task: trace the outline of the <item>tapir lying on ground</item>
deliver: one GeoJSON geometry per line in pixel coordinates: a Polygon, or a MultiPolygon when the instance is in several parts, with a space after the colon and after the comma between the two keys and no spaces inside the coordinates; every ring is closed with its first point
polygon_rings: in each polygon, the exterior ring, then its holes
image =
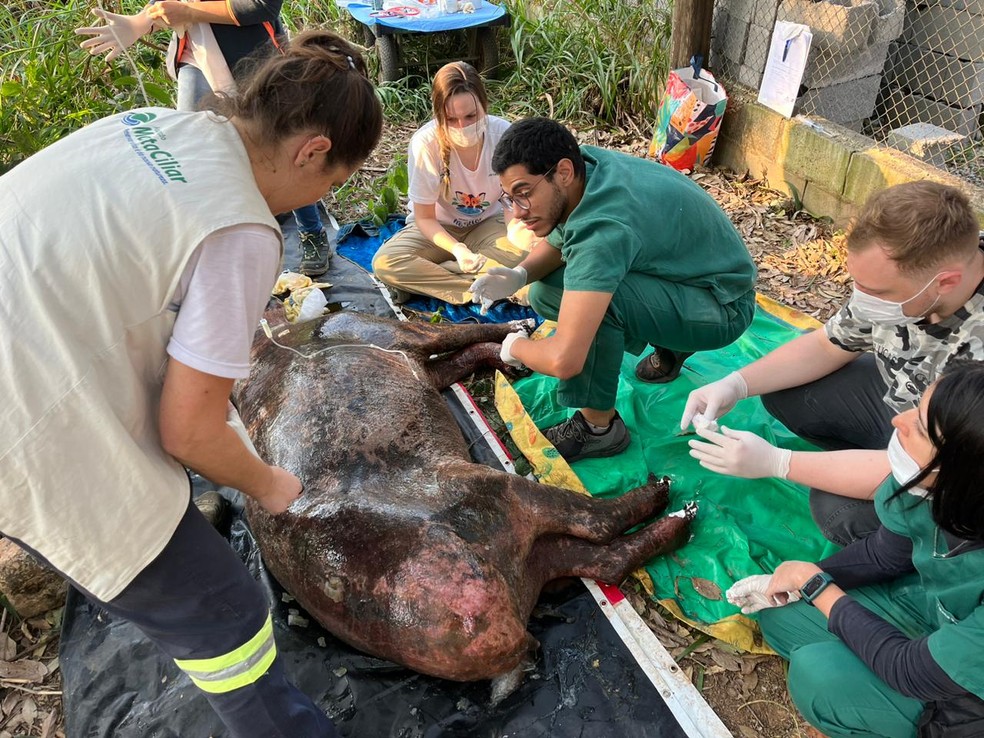
{"type": "Polygon", "coordinates": [[[546,581],[576,575],[616,584],[650,557],[676,549],[688,538],[689,515],[667,516],[631,535],[622,532],[662,512],[668,501],[668,480],[655,480],[614,500],[593,499],[471,462],[466,444],[439,390],[483,367],[507,368],[499,360],[499,343],[517,324],[452,325],[410,324],[353,313],[335,313],[310,323],[272,330],[281,347],[259,332],[253,347],[253,368],[249,379],[236,388],[239,412],[261,457],[298,475],[305,492],[285,513],[273,517],[252,503],[247,514],[269,571],[325,629],[357,648],[426,674],[462,681],[514,676],[538,645],[526,629],[529,616],[546,581]]]}

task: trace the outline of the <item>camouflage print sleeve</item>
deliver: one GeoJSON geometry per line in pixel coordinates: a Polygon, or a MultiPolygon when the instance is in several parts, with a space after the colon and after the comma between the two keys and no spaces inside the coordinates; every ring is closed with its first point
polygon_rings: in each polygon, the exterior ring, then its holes
{"type": "Polygon", "coordinates": [[[869,322],[857,319],[853,314],[848,304],[846,302],[825,324],[824,329],[829,340],[836,346],[846,351],[859,352],[869,351],[873,346],[872,333],[872,326],[869,322]]]}

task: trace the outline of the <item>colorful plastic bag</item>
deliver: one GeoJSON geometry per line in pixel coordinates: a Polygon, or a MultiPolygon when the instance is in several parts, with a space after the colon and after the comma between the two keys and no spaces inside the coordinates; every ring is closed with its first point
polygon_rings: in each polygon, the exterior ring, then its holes
{"type": "Polygon", "coordinates": [[[691,66],[670,71],[667,86],[658,110],[654,134],[648,155],[680,171],[692,171],[697,165],[708,165],[714,147],[727,104],[727,95],[724,89],[709,71],[701,69],[701,59],[697,57],[691,60],[691,66]]]}

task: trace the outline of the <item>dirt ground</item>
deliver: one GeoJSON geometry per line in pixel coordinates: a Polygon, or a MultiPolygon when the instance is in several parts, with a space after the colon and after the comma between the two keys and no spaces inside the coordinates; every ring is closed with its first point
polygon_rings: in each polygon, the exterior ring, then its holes
{"type": "MultiPolygon", "coordinates": [[[[844,264],[844,238],[827,224],[797,210],[794,201],[739,173],[708,170],[690,175],[720,203],[744,238],[759,268],[758,291],[823,321],[847,297],[850,287],[844,264]]],[[[739,738],[802,736],[814,738],[817,734],[801,719],[787,696],[783,661],[777,657],[745,655],[677,621],[629,582],[624,588],[635,607],[733,734],[739,738]]],[[[64,736],[57,643],[61,609],[20,623],[0,606],[0,738],[64,736]]],[[[329,196],[325,203],[340,224],[363,218],[395,156],[404,156],[412,126],[389,126],[376,153],[339,196],[329,196]]],[[[625,132],[577,131],[581,141],[645,156],[648,136],[638,130],[625,132]]],[[[493,425],[499,422],[481,381],[470,386],[493,425]]]]}

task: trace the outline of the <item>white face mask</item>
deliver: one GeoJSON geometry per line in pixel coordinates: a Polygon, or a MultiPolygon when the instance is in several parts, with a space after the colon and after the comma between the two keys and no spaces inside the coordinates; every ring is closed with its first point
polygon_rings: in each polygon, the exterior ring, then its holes
{"type": "Polygon", "coordinates": [[[856,317],[874,324],[901,325],[913,324],[921,320],[936,306],[940,296],[938,295],[930,307],[921,314],[916,316],[909,316],[904,313],[903,306],[920,296],[933,282],[940,275],[936,274],[926,285],[910,298],[902,302],[892,302],[863,292],[854,287],[852,296],[849,301],[849,306],[856,317]]]}
{"type": "Polygon", "coordinates": [[[467,148],[478,144],[481,142],[486,130],[486,118],[484,115],[474,123],[463,128],[449,127],[446,130],[447,137],[450,143],[456,147],[463,148],[467,148]]]}
{"type": "MultiPolygon", "coordinates": [[[[899,439],[897,428],[892,435],[887,448],[887,453],[892,475],[900,485],[904,485],[914,478],[921,472],[922,468],[908,453],[903,447],[899,439]]],[[[911,488],[910,493],[924,498],[929,493],[924,489],[920,487],[911,488]]]]}

